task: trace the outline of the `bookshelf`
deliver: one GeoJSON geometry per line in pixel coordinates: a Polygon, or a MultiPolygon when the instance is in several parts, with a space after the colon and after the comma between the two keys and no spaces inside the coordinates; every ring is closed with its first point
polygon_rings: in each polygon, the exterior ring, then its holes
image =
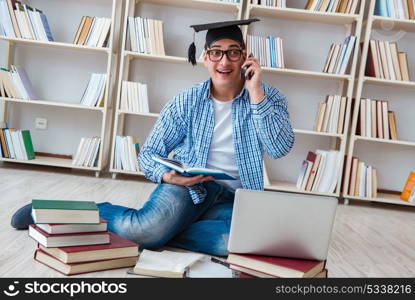
{"type": "Polygon", "coordinates": [[[0,36],[0,41],[6,46],[5,63],[9,67],[13,64],[21,65],[26,69],[37,93],[41,99],[31,100],[26,100],[7,98],[0,98],[2,105],[2,119],[11,127],[30,129],[35,150],[39,152],[34,160],[21,160],[1,158],[4,162],[58,167],[94,171],[96,176],[106,167],[110,140],[110,128],[113,116],[112,100],[113,86],[116,79],[114,75],[118,63],[116,53],[118,46],[117,28],[121,17],[122,1],[116,0],[95,1],[97,0],[82,1],[78,0],[69,2],[45,0],[33,1],[27,3],[43,10],[47,16],[55,42],[49,42],[0,36]],[[83,15],[95,15],[112,19],[107,47],[95,47],[73,44],[73,38],[83,15]],[[84,134],[101,137],[101,143],[98,155],[97,163],[94,167],[72,166],[72,157],[75,153],[81,138],[84,134]],[[79,101],[91,73],[98,71],[107,74],[106,85],[102,107],[92,107],[81,105],[79,101]],[[34,117],[43,117],[47,119],[49,124],[47,130],[35,130],[34,117]],[[62,11],[66,12],[64,22],[62,18],[62,11]],[[41,76],[38,76],[38,68],[42,68],[41,76]]]}
{"type": "MultiPolygon", "coordinates": [[[[366,98],[388,101],[388,109],[395,112],[398,130],[398,140],[393,140],[361,136],[356,134],[359,115],[359,101],[355,101],[353,117],[351,124],[350,137],[343,188],[343,196],[347,204],[351,200],[387,203],[406,206],[414,206],[414,203],[409,203],[400,199],[400,193],[415,162],[414,157],[415,137],[410,128],[413,121],[413,112],[415,107],[410,100],[415,87],[415,81],[403,81],[382,79],[365,76],[366,62],[368,57],[369,43],[371,39],[379,40],[394,41],[398,42],[398,46],[402,44],[405,51],[412,55],[410,46],[415,30],[415,20],[401,20],[382,17],[374,15],[376,0],[370,0],[361,56],[360,70],[357,78],[356,99],[366,98]],[[361,197],[348,194],[352,160],[353,155],[377,168],[378,193],[376,198],[361,197]]],[[[415,77],[410,67],[414,68],[414,58],[408,57],[411,80],[415,77]]]]}
{"type": "MultiPolygon", "coordinates": [[[[268,35],[282,37],[284,41],[284,55],[286,59],[286,68],[280,69],[263,67],[264,80],[279,88],[287,97],[291,120],[292,118],[296,139],[296,143],[292,152],[285,157],[274,161],[266,157],[264,161],[264,181],[265,189],[271,190],[339,197],[341,192],[341,175],[339,178],[334,193],[325,193],[300,190],[296,188],[296,181],[302,162],[306,157],[308,151],[327,148],[340,151],[343,158],[344,156],[348,139],[348,130],[351,113],[351,101],[353,94],[358,55],[358,41],[355,45],[346,75],[325,73],[316,69],[323,69],[326,56],[332,41],[329,36],[335,36],[339,41],[350,35],[356,35],[359,42],[365,8],[365,0],[359,3],[358,14],[347,14],[309,11],[304,9],[306,2],[299,1],[295,3],[287,0],[287,5],[298,5],[291,7],[283,8],[262,6],[252,4],[247,0],[247,6],[245,11],[244,18],[260,17],[261,22],[255,23],[249,27],[250,34],[264,36],[268,35]],[[318,132],[313,129],[314,120],[310,116],[314,117],[316,113],[317,100],[322,101],[327,94],[347,96],[349,100],[346,109],[344,134],[337,134],[322,132],[318,132]],[[296,99],[297,90],[295,91],[297,84],[305,90],[312,91],[318,89],[324,93],[310,92],[310,96],[298,94],[296,99]],[[319,45],[305,35],[315,35],[319,45]],[[300,42],[302,38],[309,39],[308,46],[300,42]],[[300,50],[312,47],[313,53],[300,50]],[[320,32],[328,32],[327,36],[320,35],[320,32]],[[290,170],[291,174],[286,173],[280,170],[290,170]]],[[[342,158],[341,169],[345,163],[342,158]]],[[[243,34],[248,35],[248,29],[243,34]]]]}
{"type": "MultiPolygon", "coordinates": [[[[126,0],[122,29],[122,39],[120,65],[117,88],[117,92],[109,171],[113,174],[113,179],[119,174],[123,174],[145,176],[141,171],[135,172],[116,169],[114,160],[115,154],[115,140],[117,135],[128,135],[137,136],[140,146],[144,143],[162,108],[169,100],[183,90],[208,78],[208,74],[200,60],[194,68],[187,60],[187,48],[192,41],[193,31],[189,26],[194,24],[216,22],[224,20],[241,19],[243,3],[231,3],[219,1],[195,0],[181,0],[177,1],[159,0],[126,0]],[[137,16],[145,17],[163,21],[164,42],[166,55],[151,55],[130,51],[127,47],[128,34],[127,30],[128,24],[128,17],[138,17],[137,16]],[[123,80],[142,82],[148,84],[148,94],[150,113],[129,112],[121,109],[121,89],[123,80]],[[174,15],[174,20],[168,17],[174,15]],[[170,76],[175,73],[178,76],[170,76]]],[[[200,34],[195,37],[195,43],[198,49],[196,55],[199,56],[202,48],[204,35],[200,34]]]]}

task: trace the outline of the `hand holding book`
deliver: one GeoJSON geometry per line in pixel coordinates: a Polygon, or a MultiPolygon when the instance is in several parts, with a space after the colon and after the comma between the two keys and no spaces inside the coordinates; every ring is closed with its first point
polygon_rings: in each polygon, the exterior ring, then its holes
{"type": "Polygon", "coordinates": [[[183,176],[178,173],[174,170],[165,173],[164,174],[162,178],[162,182],[171,184],[187,186],[191,186],[202,182],[209,181],[215,179],[211,176],[210,176],[199,175],[187,177],[189,176],[183,176]]]}

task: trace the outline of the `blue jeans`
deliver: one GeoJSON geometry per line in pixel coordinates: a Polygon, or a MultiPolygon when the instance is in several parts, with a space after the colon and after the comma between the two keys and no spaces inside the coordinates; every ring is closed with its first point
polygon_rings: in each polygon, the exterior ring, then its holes
{"type": "Polygon", "coordinates": [[[146,248],[151,249],[166,245],[219,256],[226,256],[234,198],[234,191],[213,181],[203,183],[207,190],[207,196],[204,202],[196,205],[192,201],[187,188],[183,186],[174,185],[165,183],[159,184],[141,209],[135,209],[117,205],[106,202],[98,204],[100,216],[108,221],[108,230],[139,244],[141,249],[146,248]]]}

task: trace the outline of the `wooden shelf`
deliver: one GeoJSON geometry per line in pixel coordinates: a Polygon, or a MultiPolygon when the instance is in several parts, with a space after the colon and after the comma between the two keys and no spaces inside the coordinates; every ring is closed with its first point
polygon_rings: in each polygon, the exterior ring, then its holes
{"type": "Polygon", "coordinates": [[[144,176],[144,173],[140,171],[136,172],[132,171],[121,170],[112,168],[110,168],[109,172],[113,173],[124,174],[131,175],[135,175],[144,176]]]}
{"type": "Polygon", "coordinates": [[[11,102],[29,104],[38,105],[42,105],[60,107],[88,110],[99,111],[104,112],[104,108],[100,107],[92,107],[84,105],[60,102],[47,101],[41,100],[24,100],[20,99],[8,98],[0,97],[0,100],[11,102]]]}
{"type": "Polygon", "coordinates": [[[81,169],[95,171],[99,171],[99,167],[88,167],[76,166],[72,165],[72,159],[59,158],[42,156],[36,156],[36,158],[32,160],[21,160],[4,158],[0,158],[0,161],[28,164],[39,165],[44,165],[51,166],[68,168],[75,169],[81,169]]]}
{"type": "Polygon", "coordinates": [[[125,114],[134,115],[143,116],[147,117],[158,118],[160,114],[156,113],[147,113],[133,112],[118,110],[117,114],[125,114]]]}
{"type": "Polygon", "coordinates": [[[281,74],[285,75],[298,76],[309,78],[321,79],[336,80],[350,80],[352,79],[350,75],[333,74],[321,72],[313,71],[308,71],[300,70],[285,68],[276,68],[262,67],[263,71],[265,72],[281,74]]]}
{"type": "Polygon", "coordinates": [[[311,135],[324,136],[333,137],[344,138],[344,136],[343,134],[331,133],[323,132],[319,132],[311,130],[293,129],[294,133],[298,134],[311,135]]]}
{"type": "Polygon", "coordinates": [[[162,5],[180,7],[185,8],[189,8],[205,10],[210,10],[224,12],[233,13],[238,11],[241,3],[234,3],[217,1],[199,0],[136,0],[136,3],[146,3],[162,5]]]}
{"type": "Polygon", "coordinates": [[[346,14],[326,12],[318,12],[309,10],[292,8],[285,8],[269,7],[261,5],[251,5],[250,16],[258,16],[274,18],[292,19],[302,21],[306,21],[322,23],[346,25],[347,24],[351,24],[358,21],[359,15],[353,14],[346,14]]]}
{"type": "Polygon", "coordinates": [[[404,81],[392,80],[382,79],[378,78],[370,77],[365,76],[363,80],[364,80],[365,83],[370,84],[382,86],[389,86],[404,87],[415,88],[415,82],[411,81],[404,81]]]}
{"type": "Polygon", "coordinates": [[[385,139],[368,137],[360,136],[354,136],[355,141],[360,140],[373,142],[382,143],[386,143],[399,145],[410,146],[415,147],[415,142],[405,141],[397,140],[385,139]]]}
{"type": "Polygon", "coordinates": [[[112,53],[110,49],[111,48],[103,47],[96,47],[86,46],[68,43],[56,42],[46,42],[42,41],[25,39],[21,38],[13,38],[4,36],[0,36],[0,40],[4,40],[14,44],[24,44],[29,45],[46,47],[53,48],[57,48],[74,50],[94,52],[100,52],[110,54],[112,53]]]}
{"type": "Polygon", "coordinates": [[[397,31],[401,30],[409,32],[415,32],[415,20],[408,20],[396,19],[385,17],[377,16],[373,16],[372,27],[378,29],[384,29],[390,31],[397,31]]]}
{"type": "MultiPolygon", "coordinates": [[[[190,64],[187,59],[188,58],[182,57],[163,55],[154,55],[141,53],[130,51],[124,51],[124,55],[128,57],[129,55],[133,58],[138,58],[151,61],[167,62],[172,63],[179,63],[184,64],[182,63],[189,64],[190,67],[190,64]]],[[[197,65],[203,65],[203,63],[201,60],[197,60],[197,65]]]]}
{"type": "Polygon", "coordinates": [[[317,195],[328,196],[337,197],[340,195],[337,193],[322,193],[318,192],[301,190],[297,189],[296,184],[288,182],[276,181],[272,181],[271,180],[270,185],[266,185],[263,187],[267,190],[282,191],[299,193],[304,194],[308,194],[317,195]]]}
{"type": "Polygon", "coordinates": [[[381,192],[383,193],[378,193],[378,197],[376,198],[371,198],[355,196],[346,195],[342,196],[347,199],[354,200],[366,201],[371,202],[375,202],[386,203],[402,205],[407,206],[415,206],[415,203],[408,202],[400,199],[400,195],[396,194],[381,192]]]}

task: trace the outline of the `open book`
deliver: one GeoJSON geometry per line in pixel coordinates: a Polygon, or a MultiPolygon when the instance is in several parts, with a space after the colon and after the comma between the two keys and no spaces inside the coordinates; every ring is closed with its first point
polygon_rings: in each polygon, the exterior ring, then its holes
{"type": "Polygon", "coordinates": [[[211,176],[216,179],[223,180],[236,180],[236,178],[220,170],[211,169],[207,168],[195,167],[189,167],[184,165],[179,161],[172,159],[165,158],[159,157],[153,157],[153,161],[154,160],[162,164],[167,167],[176,171],[184,175],[199,175],[201,174],[207,176],[211,176]]]}

